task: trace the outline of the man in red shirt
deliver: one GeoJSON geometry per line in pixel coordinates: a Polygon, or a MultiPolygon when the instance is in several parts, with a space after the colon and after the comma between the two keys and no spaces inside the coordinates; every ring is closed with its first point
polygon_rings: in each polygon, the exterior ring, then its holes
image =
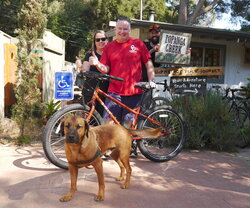
{"type": "MultiPolygon", "coordinates": [[[[122,82],[114,80],[110,83],[108,91],[109,95],[119,100],[123,103],[131,108],[135,108],[138,104],[141,98],[142,90],[139,88],[134,87],[134,85],[142,80],[142,65],[145,64],[147,71],[148,78],[149,84],[153,87],[155,87],[155,83],[153,82],[154,76],[154,68],[151,60],[151,56],[147,49],[145,45],[141,40],[129,37],[131,29],[130,18],[121,18],[117,20],[115,31],[116,35],[116,39],[105,46],[104,50],[101,57],[100,62],[96,57],[92,56],[89,60],[91,64],[97,67],[100,72],[119,77],[125,80],[122,82]]],[[[110,110],[116,117],[120,122],[130,123],[133,119],[133,115],[115,103],[108,99],[106,99],[105,103],[110,110]]],[[[103,116],[109,124],[112,121],[106,111],[103,116]]]]}

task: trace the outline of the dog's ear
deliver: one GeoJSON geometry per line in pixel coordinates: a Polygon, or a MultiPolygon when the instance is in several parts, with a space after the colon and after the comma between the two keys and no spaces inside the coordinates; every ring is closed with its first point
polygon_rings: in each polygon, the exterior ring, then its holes
{"type": "Polygon", "coordinates": [[[89,128],[89,123],[88,125],[87,121],[85,121],[85,134],[88,138],[89,128]]]}

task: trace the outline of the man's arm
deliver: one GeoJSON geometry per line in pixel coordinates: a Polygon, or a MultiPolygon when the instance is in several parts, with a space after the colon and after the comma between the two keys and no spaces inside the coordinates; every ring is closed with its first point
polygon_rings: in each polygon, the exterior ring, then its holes
{"type": "Polygon", "coordinates": [[[153,81],[155,77],[154,67],[152,62],[150,58],[145,64],[145,66],[147,70],[148,80],[151,87],[156,87],[156,85],[153,81]]]}

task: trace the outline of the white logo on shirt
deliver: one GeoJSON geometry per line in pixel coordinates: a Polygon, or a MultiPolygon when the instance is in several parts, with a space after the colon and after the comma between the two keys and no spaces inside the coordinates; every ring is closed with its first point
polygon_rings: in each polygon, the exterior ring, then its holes
{"type": "Polygon", "coordinates": [[[131,45],[131,50],[128,51],[131,53],[137,53],[136,47],[133,45],[131,45]]]}

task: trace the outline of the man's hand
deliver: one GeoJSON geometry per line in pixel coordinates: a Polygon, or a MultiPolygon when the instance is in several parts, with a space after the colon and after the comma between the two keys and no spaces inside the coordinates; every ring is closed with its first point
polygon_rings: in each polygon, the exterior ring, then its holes
{"type": "Polygon", "coordinates": [[[149,81],[149,84],[151,88],[156,88],[156,83],[153,81],[149,81]]]}
{"type": "Polygon", "coordinates": [[[160,48],[160,44],[158,44],[154,46],[153,47],[150,51],[150,53],[157,52],[158,52],[160,48]]]}

